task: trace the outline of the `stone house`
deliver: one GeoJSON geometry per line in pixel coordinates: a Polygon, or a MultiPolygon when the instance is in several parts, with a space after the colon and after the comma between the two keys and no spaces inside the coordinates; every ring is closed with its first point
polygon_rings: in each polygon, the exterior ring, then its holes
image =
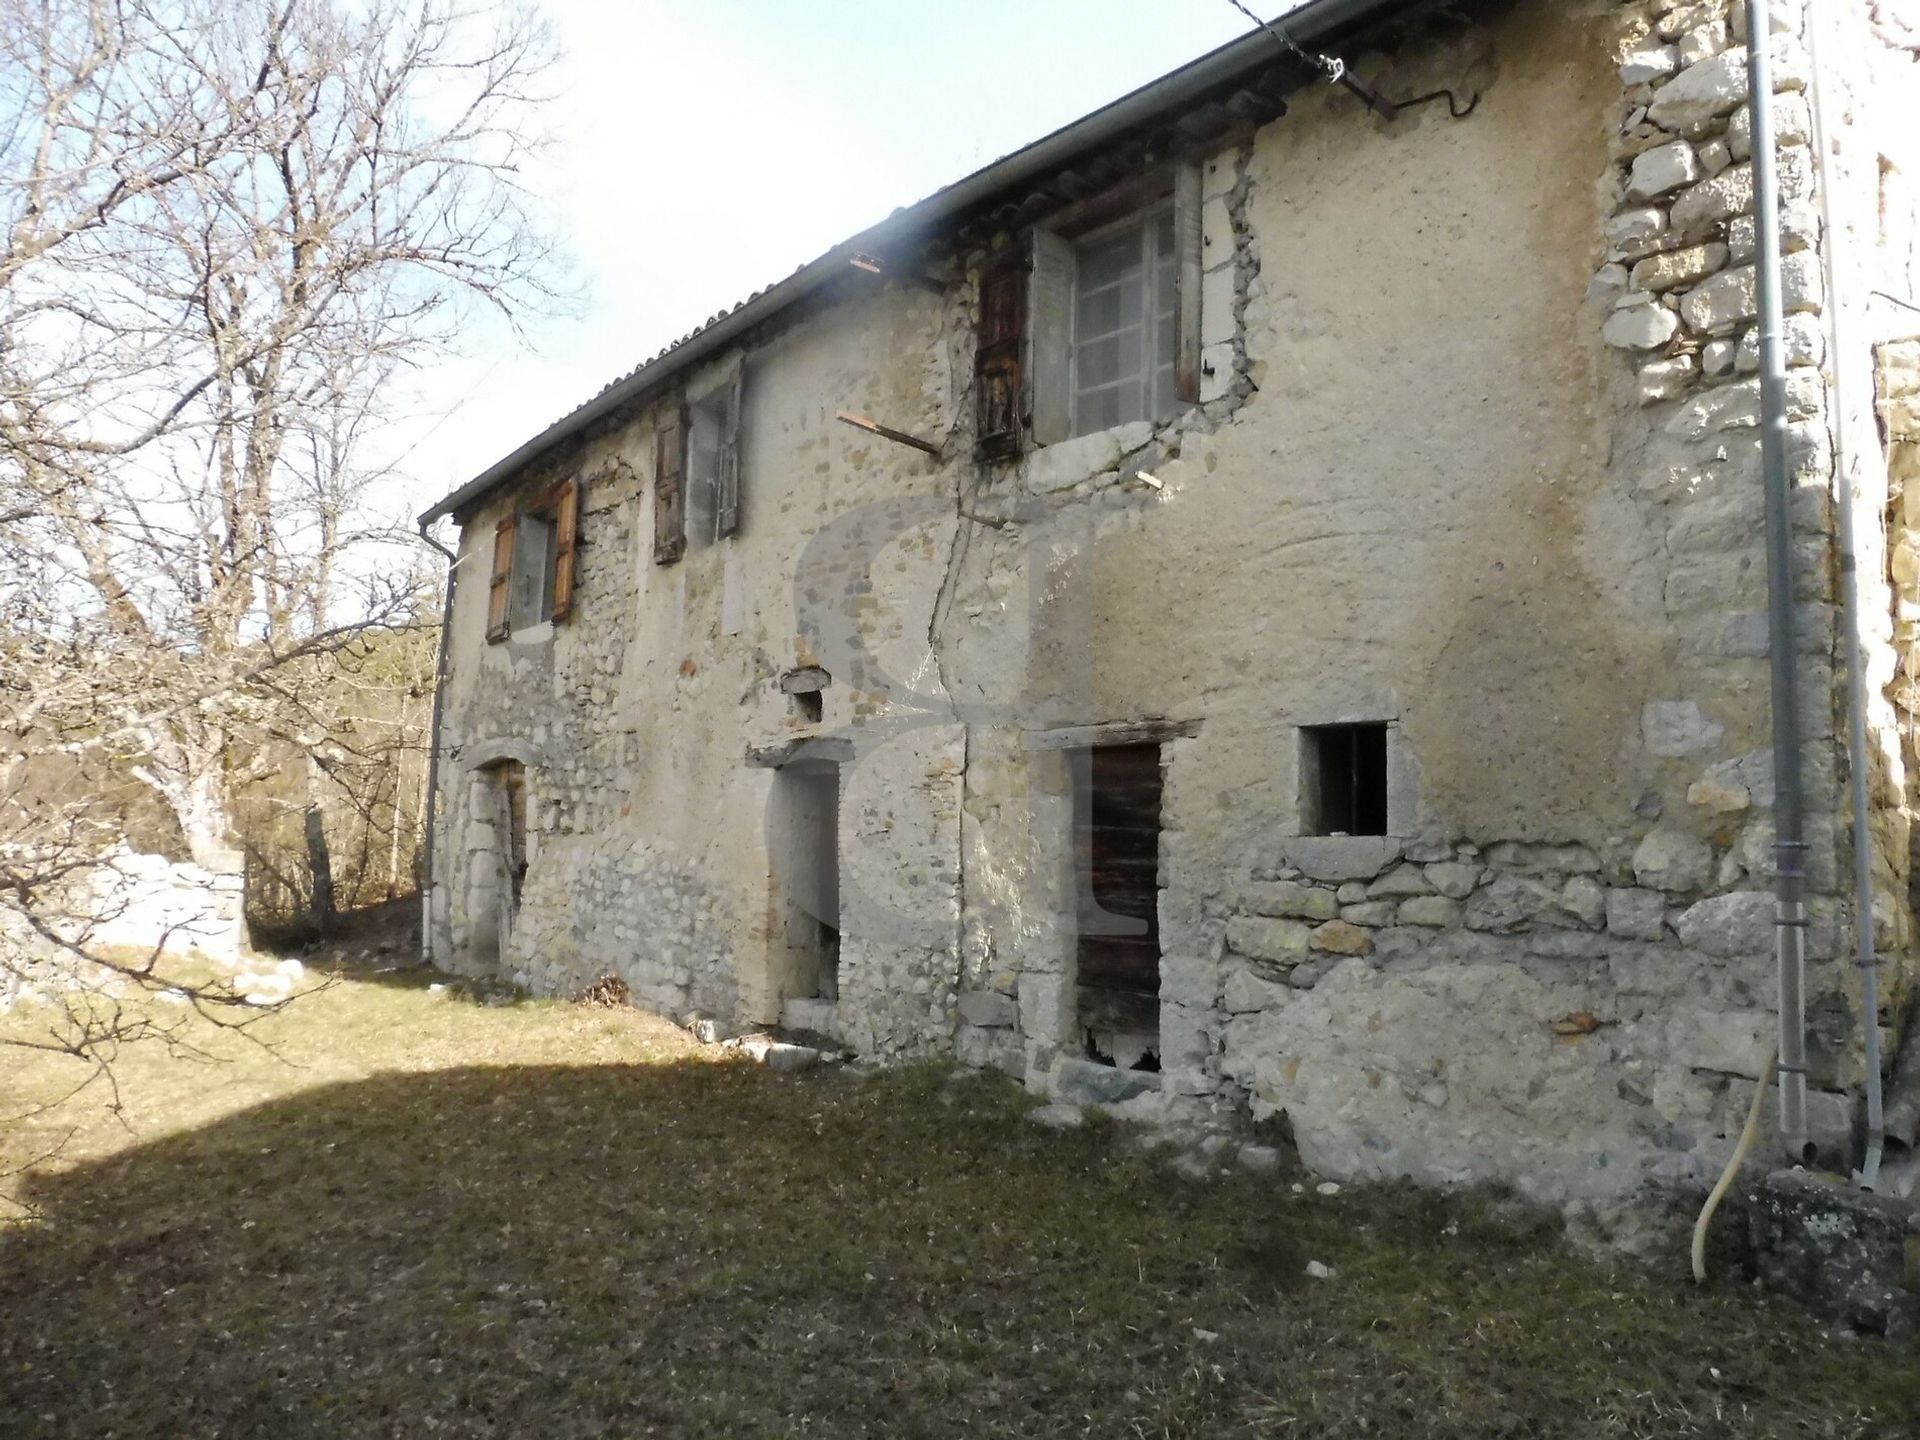
{"type": "MultiPolygon", "coordinates": [[[[1508,1180],[1546,1202],[1605,1207],[1652,1183],[1694,1185],[1721,1165],[1775,1037],[1770,719],[1744,5],[1723,0],[1495,0],[1447,5],[1317,0],[894,215],[665,349],[427,512],[460,527],[437,728],[428,948],[440,963],[563,994],[612,971],[663,1013],[822,1032],[871,1057],[945,1056],[1179,1124],[1283,1116],[1308,1163],[1330,1176],[1508,1180]]],[[[1909,828],[1920,695],[1920,516],[1902,487],[1920,472],[1920,330],[1915,277],[1919,6],[1888,0],[1776,1],[1774,56],[1810,901],[1807,977],[1812,1138],[1844,1162],[1860,1121],[1866,1024],[1895,1049],[1914,971],[1909,828]],[[1864,718],[1880,1015],[1866,1018],[1852,956],[1848,720],[1864,718]],[[1843,555],[1856,551],[1867,700],[1850,705],[1843,555]]]]}

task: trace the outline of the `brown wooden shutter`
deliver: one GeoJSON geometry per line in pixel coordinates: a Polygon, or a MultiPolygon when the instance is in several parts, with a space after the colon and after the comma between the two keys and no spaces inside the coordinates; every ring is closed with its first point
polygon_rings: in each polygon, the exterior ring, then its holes
{"type": "Polygon", "coordinates": [[[1022,450],[1024,391],[1021,370],[1026,313],[1028,256],[1024,248],[1006,250],[989,260],[981,276],[981,315],[976,358],[976,459],[1003,460],[1017,458],[1022,450]]]}
{"type": "Polygon", "coordinates": [[[581,488],[579,480],[575,478],[562,482],[555,497],[553,512],[556,532],[554,565],[552,578],[551,617],[555,622],[566,619],[571,613],[575,571],[575,556],[581,488]]]}
{"type": "Polygon", "coordinates": [[[487,628],[486,635],[489,642],[504,640],[511,631],[508,610],[513,557],[518,518],[510,516],[498,522],[495,535],[489,591],[487,628]]]}
{"type": "Polygon", "coordinates": [[[740,521],[741,467],[741,431],[745,362],[737,358],[727,383],[717,481],[715,538],[723,538],[737,533],[740,521]]]}
{"type": "Polygon", "coordinates": [[[685,549],[683,464],[685,426],[682,411],[677,406],[664,414],[659,422],[655,437],[654,524],[654,559],[656,564],[670,564],[680,559],[685,549]]]}

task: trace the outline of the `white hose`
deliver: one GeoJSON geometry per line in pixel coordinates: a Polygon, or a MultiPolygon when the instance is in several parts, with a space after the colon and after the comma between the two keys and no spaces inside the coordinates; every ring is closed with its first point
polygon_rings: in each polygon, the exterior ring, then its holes
{"type": "Polygon", "coordinates": [[[1755,1089],[1746,1120],[1730,1159],[1706,1201],[1693,1227],[1691,1253],[1693,1277],[1698,1285],[1706,1282],[1705,1244],[1707,1233],[1713,1216],[1735,1178],[1755,1140],[1769,1079],[1776,1067],[1778,1052],[1777,1047],[1769,1058],[1755,1089]]]}

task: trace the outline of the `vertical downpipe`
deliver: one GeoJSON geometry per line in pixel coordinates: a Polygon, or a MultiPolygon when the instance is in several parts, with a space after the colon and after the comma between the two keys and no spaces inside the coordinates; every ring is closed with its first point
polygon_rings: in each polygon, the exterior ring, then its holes
{"type": "Polygon", "coordinates": [[[1806,1111],[1804,830],[1799,688],[1793,618],[1795,608],[1790,498],[1785,460],[1786,418],[1775,142],[1771,102],[1770,19],[1768,0],[1747,0],[1748,67],[1754,197],[1762,427],[1761,440],[1768,584],[1773,756],[1776,792],[1776,890],[1775,935],[1779,1014],[1778,1083],[1780,1144],[1789,1163],[1801,1164],[1810,1158],[1806,1111]]]}

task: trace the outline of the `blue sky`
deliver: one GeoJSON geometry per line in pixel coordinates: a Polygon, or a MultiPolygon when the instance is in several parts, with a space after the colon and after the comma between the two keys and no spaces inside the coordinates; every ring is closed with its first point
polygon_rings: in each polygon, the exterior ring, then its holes
{"type": "MultiPolygon", "coordinates": [[[[419,420],[406,427],[404,503],[413,510],[471,477],[673,338],[886,214],[1250,29],[1228,0],[911,0],[885,7],[868,0],[680,0],[545,0],[564,53],[549,118],[556,140],[544,171],[528,179],[569,252],[585,299],[578,313],[533,324],[531,353],[502,332],[476,332],[469,357],[441,364],[422,377],[419,420]]],[[[1265,0],[1267,15],[1291,7],[1265,0]]]]}

